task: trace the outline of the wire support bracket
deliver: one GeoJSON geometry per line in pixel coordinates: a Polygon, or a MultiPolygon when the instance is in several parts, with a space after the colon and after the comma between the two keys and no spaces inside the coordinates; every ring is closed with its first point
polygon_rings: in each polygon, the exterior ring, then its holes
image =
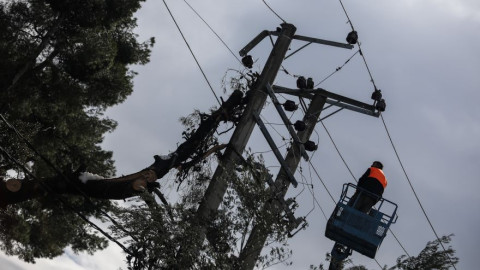
{"type": "Polygon", "coordinates": [[[342,108],[354,111],[376,117],[378,117],[382,114],[376,110],[375,106],[362,102],[353,99],[337,94],[333,93],[321,88],[313,89],[292,89],[284,87],[274,85],[273,88],[274,92],[277,93],[287,94],[300,97],[311,99],[313,98],[314,94],[318,94],[327,98],[326,103],[342,108]]]}
{"type": "Polygon", "coordinates": [[[298,183],[295,178],[293,174],[286,163],[272,138],[267,129],[265,125],[261,119],[258,112],[252,114],[256,122],[275,155],[281,166],[287,176],[288,179],[294,187],[298,187],[298,183]]]}
{"type": "Polygon", "coordinates": [[[270,84],[267,83],[266,86],[267,93],[268,93],[276,109],[290,134],[293,139],[294,143],[298,146],[300,151],[303,158],[307,161],[309,160],[309,157],[305,150],[305,148],[303,144],[295,131],[292,127],[292,125],[290,121],[282,108],[280,103],[276,97],[274,92],[270,84]]]}

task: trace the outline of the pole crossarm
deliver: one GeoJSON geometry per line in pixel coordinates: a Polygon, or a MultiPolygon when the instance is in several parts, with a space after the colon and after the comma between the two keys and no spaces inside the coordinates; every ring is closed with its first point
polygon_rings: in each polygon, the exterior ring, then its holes
{"type": "MultiPolygon", "coordinates": [[[[321,39],[315,38],[299,35],[293,35],[293,39],[310,42],[306,45],[305,45],[293,53],[284,58],[286,59],[298,51],[311,44],[314,43],[331,46],[347,49],[353,49],[354,47],[353,45],[349,44],[332,41],[321,39]]],[[[240,56],[244,56],[266,37],[270,35],[277,36],[283,35],[281,31],[271,31],[265,30],[260,33],[251,41],[243,48],[239,52],[240,56]]]]}
{"type": "Polygon", "coordinates": [[[281,106],[272,89],[270,84],[267,84],[266,87],[267,92],[269,95],[276,109],[290,134],[293,139],[294,143],[299,147],[302,157],[307,161],[309,160],[309,157],[305,150],[303,143],[298,136],[296,132],[292,127],[292,125],[290,121],[281,106]]]}
{"type": "Polygon", "coordinates": [[[260,33],[251,41],[243,48],[239,51],[240,56],[244,56],[259,43],[266,37],[272,33],[274,32],[272,31],[265,30],[260,33]]]}
{"type": "Polygon", "coordinates": [[[338,94],[333,93],[321,88],[313,89],[292,89],[280,86],[273,85],[273,89],[275,93],[287,94],[300,97],[311,99],[313,98],[314,94],[318,94],[327,98],[326,103],[346,109],[358,112],[372,116],[376,117],[380,117],[380,113],[376,110],[375,106],[352,99],[338,94]]]}
{"type": "MultiPolygon", "coordinates": [[[[310,37],[299,35],[295,35],[294,34],[293,39],[314,43],[331,46],[348,49],[353,49],[354,47],[353,45],[349,44],[332,41],[321,39],[310,37]]],[[[277,32],[269,32],[272,35],[278,36],[280,34],[277,32]]],[[[267,34],[268,36],[268,31],[267,30],[267,34]]]]}

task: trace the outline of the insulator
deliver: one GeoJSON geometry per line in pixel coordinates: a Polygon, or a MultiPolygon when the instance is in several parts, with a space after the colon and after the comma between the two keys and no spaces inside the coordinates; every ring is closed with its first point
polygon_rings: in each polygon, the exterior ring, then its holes
{"type": "Polygon", "coordinates": [[[242,62],[244,66],[250,69],[253,67],[253,59],[251,55],[247,55],[242,58],[242,62]]]}
{"type": "Polygon", "coordinates": [[[307,83],[305,77],[301,76],[297,79],[297,88],[301,89],[305,89],[307,87],[307,83]]]}
{"type": "Polygon", "coordinates": [[[372,99],[376,101],[380,101],[382,99],[382,95],[381,90],[375,89],[371,96],[371,100],[372,99]]]}
{"type": "Polygon", "coordinates": [[[381,100],[377,102],[376,107],[377,110],[381,112],[385,111],[386,105],[386,103],[384,99],[381,99],[381,100]]]}
{"type": "Polygon", "coordinates": [[[304,143],[305,150],[309,151],[311,151],[309,152],[314,151],[318,149],[318,146],[312,141],[308,141],[304,143]]]}
{"type": "Polygon", "coordinates": [[[356,44],[358,40],[358,35],[356,31],[351,31],[347,36],[346,41],[350,44],[356,44]]]}
{"type": "Polygon", "coordinates": [[[295,102],[291,100],[287,100],[283,105],[284,109],[287,111],[292,112],[298,109],[298,105],[296,104],[295,103],[295,102]]]}
{"type": "Polygon", "coordinates": [[[313,89],[314,87],[314,82],[312,78],[308,78],[306,82],[306,88],[309,89],[313,89]]]}
{"type": "Polygon", "coordinates": [[[302,120],[297,120],[294,124],[294,126],[295,130],[300,131],[304,131],[306,129],[306,125],[305,122],[301,121],[302,120]]]}

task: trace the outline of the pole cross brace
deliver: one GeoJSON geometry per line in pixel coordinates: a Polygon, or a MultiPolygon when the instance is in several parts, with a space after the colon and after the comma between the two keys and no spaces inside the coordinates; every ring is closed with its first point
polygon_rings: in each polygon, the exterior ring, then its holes
{"type": "Polygon", "coordinates": [[[267,83],[266,88],[267,92],[269,95],[276,109],[290,134],[293,139],[294,142],[298,147],[303,158],[307,161],[309,160],[309,157],[305,150],[304,144],[303,144],[295,131],[292,127],[292,125],[290,121],[286,115],[277,98],[276,97],[274,92],[270,84],[267,83]]]}
{"type": "MultiPolygon", "coordinates": [[[[263,30],[251,41],[243,48],[239,52],[240,56],[244,56],[266,37],[270,35],[277,36],[283,34],[279,31],[273,31],[263,30]]],[[[355,47],[350,44],[343,43],[332,41],[315,38],[298,35],[294,35],[293,38],[298,40],[325,45],[337,47],[347,49],[351,49],[355,47]]],[[[294,53],[290,54],[293,55],[294,53]]],[[[290,56],[286,57],[287,58],[290,56]]]]}
{"type": "Polygon", "coordinates": [[[281,93],[311,99],[313,98],[314,94],[318,94],[327,98],[326,103],[342,108],[362,113],[368,115],[376,117],[380,117],[380,112],[376,110],[375,106],[358,101],[338,94],[333,93],[321,88],[313,89],[292,89],[280,86],[275,85],[272,87],[275,93],[281,93]]]}
{"type": "Polygon", "coordinates": [[[298,183],[282,156],[276,145],[260,117],[258,112],[254,113],[253,114],[254,118],[256,122],[267,141],[276,157],[280,164],[288,179],[294,187],[298,187],[298,183]]]}

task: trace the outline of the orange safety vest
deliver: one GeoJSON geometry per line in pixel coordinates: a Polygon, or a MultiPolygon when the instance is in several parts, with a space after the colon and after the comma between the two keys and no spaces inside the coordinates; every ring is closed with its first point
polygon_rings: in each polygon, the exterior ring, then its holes
{"type": "Polygon", "coordinates": [[[387,180],[382,170],[378,168],[374,167],[370,167],[370,173],[368,177],[377,179],[380,182],[384,189],[387,185],[387,180]]]}

